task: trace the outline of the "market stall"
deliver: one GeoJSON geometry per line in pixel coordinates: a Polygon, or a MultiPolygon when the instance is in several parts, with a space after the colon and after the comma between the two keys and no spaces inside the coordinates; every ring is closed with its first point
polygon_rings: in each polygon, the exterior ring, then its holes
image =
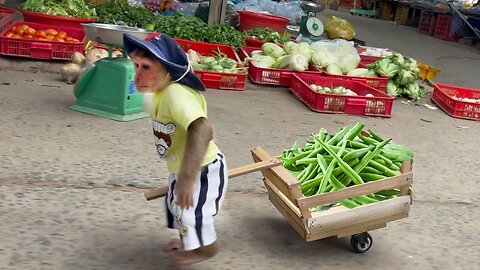
{"type": "MultiPolygon", "coordinates": [[[[122,44],[111,44],[101,35],[85,35],[89,25],[101,29],[124,29],[118,33],[133,31],[147,35],[153,32],[165,33],[175,38],[188,56],[194,71],[208,88],[241,91],[247,90],[247,79],[258,86],[267,85],[290,89],[294,97],[314,111],[325,113],[341,113],[393,117],[391,98],[403,96],[414,102],[424,98],[426,85],[421,80],[433,81],[440,69],[386,48],[371,48],[356,37],[355,26],[340,16],[331,16],[322,21],[319,15],[329,3],[302,1],[276,2],[269,0],[186,2],[169,0],[155,1],[131,1],[111,0],[93,1],[75,0],[61,1],[57,0],[39,1],[26,0],[17,10],[24,16],[22,21],[12,21],[13,10],[1,9],[0,55],[57,61],[70,61],[61,69],[61,74],[66,83],[88,85],[85,73],[93,63],[104,59],[125,67],[127,76],[114,107],[122,108],[131,103],[132,82],[128,79],[132,73],[127,56],[122,54],[122,44]]],[[[449,5],[433,5],[429,2],[396,2],[394,19],[399,23],[415,21],[416,13],[411,9],[421,9],[417,26],[419,32],[446,40],[457,40],[461,34],[457,28],[464,25],[463,21],[472,22],[470,26],[475,26],[474,15],[464,19],[458,14],[465,14],[467,5],[463,2],[462,7],[449,5]]],[[[97,115],[115,114],[121,116],[109,118],[130,119],[122,116],[126,111],[118,110],[97,115]]],[[[472,104],[472,119],[478,119],[477,106],[472,104]]],[[[79,100],[85,97],[85,90],[76,94],[79,100]]],[[[477,7],[471,5],[467,12],[474,14],[477,7]]],[[[373,6],[369,3],[360,2],[365,9],[373,6]]],[[[460,98],[473,98],[460,94],[456,95],[460,98]]],[[[94,109],[112,107],[97,105],[94,109]]]]}

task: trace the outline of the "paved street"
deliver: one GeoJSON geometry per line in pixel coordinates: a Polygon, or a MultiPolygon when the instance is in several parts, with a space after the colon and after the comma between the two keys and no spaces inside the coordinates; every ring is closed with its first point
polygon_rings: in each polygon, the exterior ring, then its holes
{"type": "MultiPolygon", "coordinates": [[[[269,201],[259,172],[232,179],[224,206],[216,222],[222,249],[219,255],[212,260],[186,269],[480,269],[480,218],[480,196],[478,189],[480,154],[478,150],[480,127],[478,122],[451,118],[440,110],[432,111],[422,105],[431,103],[429,95],[417,104],[407,105],[396,99],[392,118],[371,118],[313,113],[284,88],[259,87],[250,84],[245,92],[211,90],[206,93],[210,118],[215,127],[216,139],[231,168],[253,162],[249,150],[259,145],[274,155],[292,144],[296,138],[304,139],[324,126],[331,132],[342,126],[362,121],[379,133],[409,147],[415,152],[414,171],[414,199],[409,218],[390,223],[386,228],[371,231],[374,243],[370,251],[364,254],[355,254],[350,250],[349,239],[330,238],[307,243],[298,235],[269,201]]],[[[164,229],[163,200],[145,202],[142,191],[165,183],[167,174],[164,163],[157,158],[151,135],[149,119],[121,123],[73,111],[66,108],[75,101],[71,87],[59,81],[59,74],[51,73],[18,71],[38,66],[38,62],[22,62],[13,69],[3,64],[11,60],[1,59],[0,84],[0,211],[0,269],[172,269],[161,248],[174,234],[164,229]]],[[[384,46],[412,56],[422,62],[442,68],[438,81],[479,88],[478,71],[480,56],[474,49],[454,43],[445,42],[419,34],[412,28],[344,14],[356,27],[358,37],[372,46],[384,46]]]]}

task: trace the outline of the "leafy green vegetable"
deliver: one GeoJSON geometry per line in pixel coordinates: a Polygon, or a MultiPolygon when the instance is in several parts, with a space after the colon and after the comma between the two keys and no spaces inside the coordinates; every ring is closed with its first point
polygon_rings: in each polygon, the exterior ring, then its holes
{"type": "Polygon", "coordinates": [[[387,87],[387,94],[388,94],[395,97],[400,96],[402,93],[402,89],[395,84],[393,80],[388,80],[387,87]]]}
{"type": "Polygon", "coordinates": [[[290,55],[296,53],[298,51],[299,47],[300,46],[296,43],[291,41],[287,41],[283,46],[284,51],[288,54],[290,55]]]}
{"type": "Polygon", "coordinates": [[[253,28],[255,29],[250,29],[244,32],[245,35],[258,38],[259,39],[264,41],[278,43],[282,44],[290,41],[290,37],[288,33],[281,34],[269,28],[253,28]]]}
{"type": "Polygon", "coordinates": [[[400,86],[405,86],[416,81],[416,77],[412,72],[402,69],[398,72],[398,73],[395,79],[396,84],[400,86]]]}
{"type": "Polygon", "coordinates": [[[314,52],[312,56],[312,63],[316,66],[321,68],[325,68],[329,65],[338,63],[338,58],[337,56],[326,51],[316,51],[318,52],[314,52]]]}
{"type": "Polygon", "coordinates": [[[399,71],[399,66],[391,62],[390,59],[386,58],[383,59],[378,61],[375,69],[377,73],[383,77],[393,78],[399,71]]]}
{"type": "Polygon", "coordinates": [[[129,5],[126,1],[106,0],[99,4],[95,6],[97,12],[98,18],[98,22],[102,23],[113,24],[119,21],[123,22],[129,26],[136,27],[145,27],[149,24],[152,24],[156,18],[154,13],[146,8],[140,7],[133,7],[129,5]]]}
{"type": "Polygon", "coordinates": [[[34,12],[38,12],[50,15],[65,16],[75,17],[80,18],[92,18],[96,16],[96,10],[93,8],[89,8],[87,4],[84,0],[26,0],[21,6],[21,8],[30,11],[34,12]]]}
{"type": "Polygon", "coordinates": [[[346,74],[349,76],[353,76],[362,77],[366,76],[369,72],[369,70],[365,68],[359,68],[352,70],[346,74]]]}
{"type": "MultiPolygon", "coordinates": [[[[190,16],[185,16],[178,13],[176,13],[172,16],[160,16],[155,19],[155,30],[169,35],[176,38],[185,39],[195,41],[204,41],[211,42],[206,36],[206,31],[207,25],[200,19],[196,17],[190,16]]],[[[220,44],[226,44],[225,42],[220,44]]]]}
{"type": "MultiPolygon", "coordinates": [[[[223,44],[229,45],[237,48],[241,47],[245,45],[245,41],[241,32],[237,30],[231,26],[223,24],[219,24],[217,25],[209,26],[205,31],[205,41],[212,43],[223,44]]],[[[201,32],[201,29],[197,29],[197,31],[201,32]]]]}
{"type": "Polygon", "coordinates": [[[340,67],[336,64],[331,64],[327,66],[326,71],[327,73],[337,75],[341,75],[343,74],[340,67]]]}
{"type": "Polygon", "coordinates": [[[424,88],[421,86],[419,86],[417,82],[415,82],[410,84],[405,87],[405,94],[411,99],[415,101],[423,98],[425,94],[424,88]]]}
{"type": "Polygon", "coordinates": [[[254,54],[256,55],[252,55],[251,60],[257,67],[264,68],[270,68],[275,64],[276,60],[272,57],[261,54],[254,54]]]}
{"type": "Polygon", "coordinates": [[[289,55],[278,58],[276,63],[275,64],[276,67],[282,69],[287,69],[300,72],[304,71],[308,69],[308,62],[306,58],[303,55],[299,54],[295,54],[293,55],[289,55]]]}
{"type": "Polygon", "coordinates": [[[278,58],[284,55],[285,55],[285,51],[281,47],[276,44],[272,43],[266,43],[261,46],[261,48],[262,50],[265,55],[270,56],[274,58],[278,58]]]}

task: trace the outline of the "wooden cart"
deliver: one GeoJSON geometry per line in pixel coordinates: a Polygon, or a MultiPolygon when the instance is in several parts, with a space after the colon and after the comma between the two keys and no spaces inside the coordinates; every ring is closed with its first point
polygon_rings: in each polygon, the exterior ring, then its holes
{"type": "MultiPolygon", "coordinates": [[[[259,147],[251,150],[255,163],[229,170],[229,177],[231,178],[260,170],[264,177],[264,183],[268,191],[270,201],[287,220],[296,231],[308,242],[334,236],[342,237],[352,236],[350,242],[355,252],[364,253],[371,247],[373,240],[367,231],[385,227],[388,222],[408,217],[411,200],[411,185],[413,180],[412,165],[412,160],[405,161],[402,166],[400,175],[346,188],[338,191],[306,197],[301,193],[299,180],[281,165],[281,161],[267,153],[264,149],[259,147]],[[387,189],[400,189],[400,195],[394,198],[350,209],[340,205],[320,212],[315,208],[322,205],[357,196],[365,195],[387,189]]],[[[162,197],[167,193],[168,187],[165,186],[145,192],[146,200],[151,200],[162,197]]]]}
{"type": "MultiPolygon", "coordinates": [[[[341,237],[352,236],[350,242],[355,252],[361,253],[365,252],[371,247],[373,240],[367,231],[386,227],[386,223],[392,221],[408,217],[411,201],[411,185],[413,180],[412,165],[412,159],[403,163],[400,175],[346,188],[338,191],[306,197],[301,193],[300,184],[294,175],[289,172],[282,166],[277,166],[261,170],[264,177],[264,183],[268,191],[270,201],[287,220],[290,224],[307,242],[333,236],[341,237]],[[316,210],[316,206],[322,205],[357,196],[370,194],[382,190],[400,188],[401,194],[394,198],[350,209],[340,205],[323,211],[316,210]]],[[[250,151],[255,162],[263,162],[276,159],[261,148],[256,148],[250,151]]]]}

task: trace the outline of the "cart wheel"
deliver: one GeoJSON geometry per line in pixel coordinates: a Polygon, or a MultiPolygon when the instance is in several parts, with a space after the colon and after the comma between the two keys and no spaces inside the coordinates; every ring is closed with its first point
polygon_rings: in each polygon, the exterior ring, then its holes
{"type": "Polygon", "coordinates": [[[370,249],[373,243],[373,239],[369,233],[365,232],[364,233],[356,234],[357,235],[352,235],[350,243],[352,247],[356,253],[364,253],[370,249]]]}

